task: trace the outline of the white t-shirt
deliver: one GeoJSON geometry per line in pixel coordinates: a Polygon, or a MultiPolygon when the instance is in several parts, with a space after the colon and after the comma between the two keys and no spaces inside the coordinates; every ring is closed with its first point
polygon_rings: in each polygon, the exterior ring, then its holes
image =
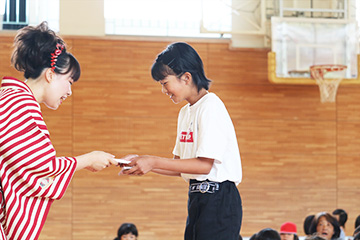
{"type": "Polygon", "coordinates": [[[242,179],[242,171],[240,155],[235,130],[233,124],[225,106],[219,97],[212,93],[208,93],[191,106],[187,104],[180,110],[178,118],[177,135],[176,143],[173,154],[183,159],[202,157],[214,159],[214,163],[209,174],[205,175],[188,174],[182,173],[181,176],[187,181],[194,179],[200,181],[208,179],[211,181],[222,182],[228,180],[236,183],[236,185],[240,183],[242,179]]]}
{"type": "Polygon", "coordinates": [[[346,235],[343,229],[341,227],[340,229],[340,235],[338,239],[339,240],[346,240],[346,235]]]}

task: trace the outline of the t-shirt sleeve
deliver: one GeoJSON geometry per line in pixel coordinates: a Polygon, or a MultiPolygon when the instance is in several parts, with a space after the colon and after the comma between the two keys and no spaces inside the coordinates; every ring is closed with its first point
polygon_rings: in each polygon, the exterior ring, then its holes
{"type": "Polygon", "coordinates": [[[177,131],[175,145],[172,153],[176,156],[180,156],[180,140],[179,136],[180,128],[180,122],[181,116],[183,109],[179,112],[177,124],[177,131]]]}

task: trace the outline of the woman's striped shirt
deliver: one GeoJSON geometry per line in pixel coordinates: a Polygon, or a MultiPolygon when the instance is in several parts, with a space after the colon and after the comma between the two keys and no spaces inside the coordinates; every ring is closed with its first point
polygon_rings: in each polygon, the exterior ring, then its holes
{"type": "Polygon", "coordinates": [[[64,194],[75,171],[76,165],[76,159],[67,157],[56,157],[56,152],[50,140],[50,136],[42,116],[39,105],[29,87],[23,82],[13,78],[5,77],[2,81],[0,91],[0,177],[4,202],[2,202],[0,210],[0,237],[2,234],[3,239],[14,240],[37,239],[43,226],[51,204],[56,199],[60,199],[64,194]]]}

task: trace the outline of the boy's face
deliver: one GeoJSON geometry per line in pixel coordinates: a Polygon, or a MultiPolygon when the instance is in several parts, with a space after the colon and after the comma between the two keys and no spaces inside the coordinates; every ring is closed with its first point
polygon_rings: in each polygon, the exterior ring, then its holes
{"type": "Polygon", "coordinates": [[[131,233],[126,234],[121,236],[121,240],[136,240],[136,236],[131,233]]]}
{"type": "Polygon", "coordinates": [[[294,234],[288,233],[282,233],[280,234],[281,240],[294,240],[294,234]]]}
{"type": "Polygon", "coordinates": [[[171,100],[176,104],[180,103],[181,102],[186,99],[186,95],[184,93],[185,81],[184,81],[173,75],[168,75],[167,77],[160,81],[159,81],[162,86],[162,92],[170,97],[171,100]]]}

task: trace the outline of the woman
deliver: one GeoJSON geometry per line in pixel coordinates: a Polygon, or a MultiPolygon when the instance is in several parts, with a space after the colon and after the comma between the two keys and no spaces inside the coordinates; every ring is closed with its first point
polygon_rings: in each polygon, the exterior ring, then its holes
{"type": "Polygon", "coordinates": [[[310,229],[310,234],[316,234],[321,237],[328,240],[333,240],[339,238],[340,234],[340,227],[338,222],[331,214],[324,212],[319,212],[315,217],[311,224],[310,229]]]}
{"type": "Polygon", "coordinates": [[[111,154],[97,151],[76,157],[56,157],[56,152],[51,143],[49,133],[43,119],[39,104],[43,103],[51,109],[57,109],[64,100],[71,95],[71,85],[80,78],[80,67],[78,62],[72,54],[68,53],[64,41],[52,31],[48,27],[45,22],[36,27],[26,27],[20,30],[14,40],[14,51],[11,58],[12,63],[17,70],[24,72],[25,82],[7,76],[2,80],[0,94],[0,173],[2,201],[0,211],[0,233],[1,239],[37,239],[43,226],[51,204],[56,199],[60,199],[64,194],[75,171],[85,168],[92,171],[98,171],[116,162],[111,154]]]}

